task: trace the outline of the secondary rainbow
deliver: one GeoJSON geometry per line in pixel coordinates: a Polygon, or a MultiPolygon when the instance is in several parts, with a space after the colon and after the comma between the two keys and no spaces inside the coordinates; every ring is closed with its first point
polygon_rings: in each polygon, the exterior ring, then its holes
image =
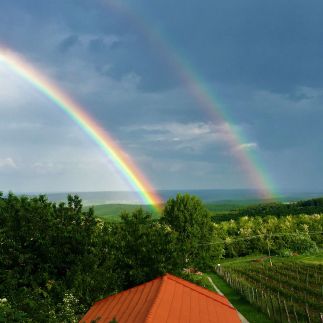
{"type": "Polygon", "coordinates": [[[107,132],[103,130],[93,118],[87,114],[84,108],[73,100],[55,84],[39,72],[29,63],[19,55],[8,49],[2,47],[0,50],[0,63],[3,63],[18,75],[33,85],[38,90],[59,107],[89,135],[111,161],[122,176],[139,195],[142,201],[146,204],[152,205],[159,212],[162,202],[162,200],[149,182],[130,158],[112,138],[107,132]]]}
{"type": "Polygon", "coordinates": [[[219,100],[214,95],[214,90],[209,89],[205,83],[199,76],[190,63],[185,60],[184,56],[169,39],[154,27],[153,23],[147,22],[130,4],[120,0],[105,0],[104,3],[112,9],[122,14],[145,38],[153,46],[157,49],[159,54],[181,81],[183,85],[187,88],[199,107],[205,111],[216,124],[222,124],[225,128],[226,140],[231,152],[239,162],[239,164],[248,175],[251,184],[255,186],[259,196],[265,199],[274,199],[277,195],[274,191],[274,186],[266,171],[255,152],[248,150],[248,140],[245,139],[244,135],[232,126],[233,122],[221,104],[218,104],[219,100]]]}

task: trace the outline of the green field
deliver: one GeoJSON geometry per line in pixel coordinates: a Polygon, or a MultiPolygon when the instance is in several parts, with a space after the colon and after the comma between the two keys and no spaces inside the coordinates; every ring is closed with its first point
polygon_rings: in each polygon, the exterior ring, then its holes
{"type": "MultiPolygon", "coordinates": [[[[152,213],[154,218],[160,217],[156,210],[151,207],[147,205],[129,204],[103,204],[101,205],[96,205],[92,206],[94,209],[95,215],[109,221],[118,221],[119,217],[122,212],[132,212],[138,208],[142,208],[152,213]]],[[[205,204],[205,205],[212,215],[222,214],[226,214],[245,206],[250,205],[253,201],[246,200],[244,201],[224,201],[217,203],[209,203],[205,204]]],[[[88,210],[88,206],[84,208],[88,210]]]]}
{"type": "MultiPolygon", "coordinates": [[[[92,206],[94,209],[95,215],[105,220],[114,221],[118,221],[120,220],[120,216],[123,212],[127,212],[130,213],[134,211],[139,208],[142,208],[147,211],[152,213],[153,214],[153,218],[158,218],[159,216],[156,210],[152,208],[153,207],[147,205],[125,204],[103,204],[101,205],[96,205],[92,206]]],[[[90,207],[85,207],[86,210],[90,207]]]]}
{"type": "MultiPolygon", "coordinates": [[[[224,260],[217,267],[217,277],[213,277],[214,281],[229,299],[236,293],[240,294],[246,300],[256,308],[261,310],[270,320],[281,322],[321,322],[320,316],[323,311],[323,252],[321,252],[310,256],[306,255],[285,258],[279,257],[272,257],[272,266],[268,257],[264,256],[253,256],[224,260]],[[231,289],[227,290],[229,284],[231,289]]],[[[233,305],[244,314],[243,307],[241,310],[241,299],[236,302],[232,301],[233,305]]],[[[247,312],[247,318],[252,322],[259,322],[257,318],[250,319],[247,312]]]]}

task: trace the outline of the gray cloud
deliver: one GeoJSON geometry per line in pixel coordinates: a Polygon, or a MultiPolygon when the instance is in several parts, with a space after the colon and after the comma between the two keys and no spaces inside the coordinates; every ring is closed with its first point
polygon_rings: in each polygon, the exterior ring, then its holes
{"type": "Polygon", "coordinates": [[[128,133],[132,136],[137,134],[137,146],[141,141],[143,145],[147,145],[148,142],[153,147],[163,148],[163,151],[170,151],[177,154],[181,153],[194,154],[201,154],[211,147],[218,144],[225,144],[228,142],[230,134],[226,124],[215,125],[211,123],[199,122],[186,123],[170,122],[171,123],[148,124],[130,126],[124,129],[128,133]]]}
{"type": "Polygon", "coordinates": [[[0,169],[7,168],[17,168],[17,166],[13,159],[11,157],[8,157],[4,158],[0,158],[0,169]]]}
{"type": "Polygon", "coordinates": [[[258,144],[254,142],[249,142],[251,143],[245,143],[241,144],[236,147],[237,150],[248,150],[246,151],[254,150],[258,148],[258,144]]]}
{"type": "MultiPolygon", "coordinates": [[[[108,6],[102,1],[16,1],[2,0],[0,6],[2,17],[0,24],[0,43],[4,43],[23,54],[86,109],[101,126],[106,129],[138,164],[156,187],[168,188],[175,187],[246,187],[250,184],[229,146],[223,121],[208,115],[187,88],[169,60],[175,55],[189,70],[192,76],[215,97],[227,118],[243,139],[235,148],[257,155],[279,186],[320,187],[323,152],[322,140],[323,98],[321,23],[323,5],[317,1],[273,1],[266,3],[254,0],[226,2],[207,1],[203,2],[189,1],[184,2],[165,1],[152,4],[143,0],[127,2],[144,24],[139,27],[134,20],[108,6]],[[145,22],[150,29],[143,28],[145,22]]],[[[56,106],[0,63],[0,96],[1,176],[1,189],[27,190],[124,189],[129,188],[91,140],[56,106]]]]}
{"type": "Polygon", "coordinates": [[[77,35],[72,35],[65,37],[60,43],[58,46],[59,50],[63,52],[64,53],[79,42],[79,39],[77,35]]]}

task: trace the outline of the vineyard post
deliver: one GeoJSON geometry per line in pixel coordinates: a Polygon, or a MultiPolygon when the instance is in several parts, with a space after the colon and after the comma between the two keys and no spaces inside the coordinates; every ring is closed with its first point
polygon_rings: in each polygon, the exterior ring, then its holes
{"type": "Polygon", "coordinates": [[[297,278],[299,282],[299,276],[298,269],[299,269],[297,265],[297,278]]]}
{"type": "Polygon", "coordinates": [[[278,302],[279,306],[280,316],[281,322],[283,322],[283,315],[281,303],[280,298],[279,291],[278,293],[278,302]]]}
{"type": "Polygon", "coordinates": [[[256,297],[256,302],[259,306],[259,297],[257,288],[255,289],[256,297]]]}
{"type": "Polygon", "coordinates": [[[308,323],[311,323],[311,320],[308,307],[308,305],[306,302],[306,308],[305,306],[307,317],[308,323]]]}
{"type": "Polygon", "coordinates": [[[266,308],[267,308],[267,313],[269,318],[271,318],[269,307],[268,304],[266,308]]]}
{"type": "Polygon", "coordinates": [[[298,318],[295,307],[295,304],[293,304],[293,311],[295,319],[295,322],[298,323],[298,318]]]}
{"type": "Polygon", "coordinates": [[[274,320],[276,318],[276,314],[274,305],[272,295],[269,295],[271,305],[272,309],[273,316],[274,320]]]}
{"type": "Polygon", "coordinates": [[[287,317],[287,319],[288,323],[291,323],[288,310],[287,307],[287,305],[285,299],[283,301],[285,310],[287,317]]]}
{"type": "Polygon", "coordinates": [[[270,251],[269,240],[267,237],[267,242],[268,252],[270,264],[271,268],[273,264],[272,263],[271,254],[270,251]]]}
{"type": "Polygon", "coordinates": [[[250,289],[252,288],[248,287],[247,289],[247,293],[248,297],[247,298],[250,303],[252,303],[251,294],[250,289]]]}
{"type": "Polygon", "coordinates": [[[241,282],[239,282],[239,284],[240,294],[243,295],[243,287],[241,282]]]}

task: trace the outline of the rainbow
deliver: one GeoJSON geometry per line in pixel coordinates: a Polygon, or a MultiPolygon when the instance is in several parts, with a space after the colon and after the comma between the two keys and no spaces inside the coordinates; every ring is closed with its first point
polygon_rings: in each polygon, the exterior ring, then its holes
{"type": "Polygon", "coordinates": [[[65,112],[80,128],[88,134],[110,160],[119,172],[139,195],[144,204],[152,205],[159,212],[162,204],[162,200],[144,176],[139,170],[129,156],[127,156],[121,148],[112,138],[109,134],[105,131],[86,113],[84,108],[74,101],[55,84],[39,72],[29,63],[20,56],[6,48],[0,47],[0,63],[3,63],[18,75],[33,85],[38,90],[65,112]]]}
{"type": "Polygon", "coordinates": [[[277,195],[274,191],[274,186],[258,157],[250,150],[246,149],[248,142],[242,133],[235,129],[232,125],[234,123],[221,105],[216,102],[220,101],[214,96],[213,90],[207,88],[205,83],[194,69],[185,59],[183,54],[181,54],[171,42],[157,30],[153,28],[152,24],[145,21],[143,17],[138,13],[128,4],[126,5],[123,1],[111,0],[106,0],[103,2],[113,10],[122,14],[158,51],[160,55],[189,91],[191,95],[195,100],[199,107],[205,111],[216,124],[221,124],[225,127],[226,139],[230,151],[235,157],[244,171],[248,176],[251,185],[255,187],[260,197],[266,199],[274,199],[277,195]]]}

